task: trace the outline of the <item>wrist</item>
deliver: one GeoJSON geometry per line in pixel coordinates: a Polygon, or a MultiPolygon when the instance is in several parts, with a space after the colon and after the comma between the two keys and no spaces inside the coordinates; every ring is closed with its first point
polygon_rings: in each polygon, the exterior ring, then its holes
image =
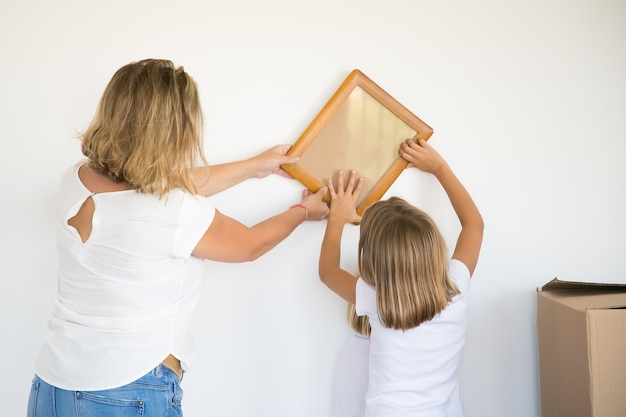
{"type": "Polygon", "coordinates": [[[342,228],[344,224],[348,223],[347,219],[341,215],[337,214],[331,212],[328,216],[327,219],[327,223],[341,226],[342,228]]]}
{"type": "Polygon", "coordinates": [[[304,211],[304,217],[301,221],[300,224],[301,224],[308,219],[308,209],[305,204],[300,203],[289,206],[289,209],[295,209],[293,208],[303,209],[304,211]]]}
{"type": "Polygon", "coordinates": [[[432,171],[432,173],[435,177],[440,178],[446,175],[447,173],[451,171],[449,166],[447,163],[443,162],[437,167],[432,171]]]}
{"type": "Polygon", "coordinates": [[[258,156],[254,156],[243,161],[245,168],[244,170],[246,179],[257,178],[259,177],[259,173],[261,170],[261,165],[258,160],[258,156]]]}

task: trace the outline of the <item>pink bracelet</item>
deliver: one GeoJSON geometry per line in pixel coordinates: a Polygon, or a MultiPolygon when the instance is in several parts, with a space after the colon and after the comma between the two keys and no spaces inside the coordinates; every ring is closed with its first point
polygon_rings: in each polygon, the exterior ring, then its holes
{"type": "Polygon", "coordinates": [[[305,215],[303,219],[300,223],[301,225],[308,217],[308,210],[306,206],[304,204],[300,203],[299,204],[295,204],[290,206],[289,208],[291,209],[297,207],[303,208],[305,211],[305,215]]]}

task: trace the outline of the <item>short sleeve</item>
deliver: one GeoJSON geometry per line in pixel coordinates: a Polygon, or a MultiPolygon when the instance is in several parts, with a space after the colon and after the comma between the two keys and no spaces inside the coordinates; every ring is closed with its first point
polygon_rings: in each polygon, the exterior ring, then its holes
{"type": "Polygon", "coordinates": [[[182,202],[180,210],[179,226],[176,232],[175,242],[173,250],[173,255],[179,257],[189,257],[191,253],[211,224],[215,216],[215,208],[207,198],[202,196],[195,196],[185,193],[182,202]]]}
{"type": "Polygon", "coordinates": [[[358,316],[365,316],[363,315],[371,316],[376,314],[376,296],[374,288],[370,287],[367,283],[360,278],[358,278],[356,285],[356,294],[355,311],[358,316]]]}
{"type": "Polygon", "coordinates": [[[467,267],[464,263],[458,260],[454,259],[450,259],[448,269],[449,267],[449,276],[453,281],[458,286],[461,293],[467,293],[469,289],[470,277],[469,269],[467,267]]]}

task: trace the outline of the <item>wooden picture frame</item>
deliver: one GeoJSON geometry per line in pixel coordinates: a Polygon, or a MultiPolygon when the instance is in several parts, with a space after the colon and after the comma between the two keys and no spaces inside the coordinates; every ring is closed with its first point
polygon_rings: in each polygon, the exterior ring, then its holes
{"type": "MultiPolygon", "coordinates": [[[[329,178],[333,178],[338,170],[343,170],[346,178],[351,170],[355,170],[359,176],[365,179],[357,207],[357,213],[361,216],[368,206],[379,200],[406,167],[408,163],[398,155],[400,144],[407,139],[419,139],[428,140],[434,130],[391,96],[358,69],[354,69],[315,118],[286,154],[301,157],[297,163],[282,166],[282,168],[313,192],[324,186],[329,178]]],[[[324,199],[329,202],[329,195],[324,199]]]]}

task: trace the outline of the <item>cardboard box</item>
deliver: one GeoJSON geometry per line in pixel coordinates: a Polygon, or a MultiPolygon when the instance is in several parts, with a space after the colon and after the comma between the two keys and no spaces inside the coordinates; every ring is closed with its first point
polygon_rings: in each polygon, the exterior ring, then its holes
{"type": "Polygon", "coordinates": [[[601,284],[561,281],[556,278],[537,290],[537,316],[541,402],[542,417],[626,417],[626,284],[601,284]]]}

